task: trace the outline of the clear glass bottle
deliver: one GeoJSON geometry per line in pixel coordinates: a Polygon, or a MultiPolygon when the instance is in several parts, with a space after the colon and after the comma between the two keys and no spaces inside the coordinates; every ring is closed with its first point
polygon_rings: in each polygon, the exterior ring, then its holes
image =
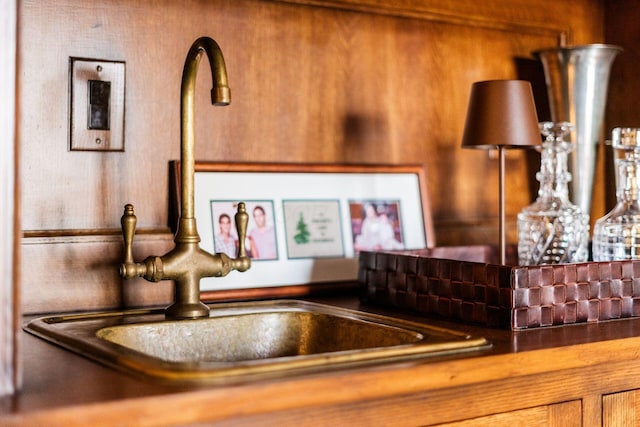
{"type": "Polygon", "coordinates": [[[537,198],[533,204],[524,208],[517,216],[518,234],[518,256],[520,265],[531,265],[583,262],[588,260],[589,216],[568,199],[568,183],[571,179],[571,174],[568,170],[567,163],[568,155],[573,148],[571,142],[566,140],[566,135],[571,132],[573,125],[567,122],[544,122],[539,124],[541,132],[546,139],[542,142],[540,171],[535,175],[540,184],[537,198]]]}
{"type": "Polygon", "coordinates": [[[616,174],[616,192],[617,202],[614,208],[604,216],[596,221],[594,228],[593,243],[593,261],[602,261],[640,259],[640,128],[615,128],[612,133],[612,142],[616,174]]]}

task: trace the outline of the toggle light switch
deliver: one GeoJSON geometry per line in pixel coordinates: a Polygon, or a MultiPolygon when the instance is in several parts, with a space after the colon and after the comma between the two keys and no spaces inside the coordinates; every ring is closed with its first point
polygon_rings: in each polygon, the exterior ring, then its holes
{"type": "Polygon", "coordinates": [[[110,107],[111,81],[89,80],[89,107],[88,128],[91,130],[110,130],[109,124],[110,120],[110,107]]]}
{"type": "Polygon", "coordinates": [[[125,63],[121,61],[115,61],[74,58],[70,58],[70,103],[69,146],[71,151],[124,151],[124,117],[125,95],[125,63]]]}

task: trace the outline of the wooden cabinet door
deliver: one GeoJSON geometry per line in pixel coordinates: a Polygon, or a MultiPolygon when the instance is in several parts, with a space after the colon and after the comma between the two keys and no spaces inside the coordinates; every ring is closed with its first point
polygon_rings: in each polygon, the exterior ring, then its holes
{"type": "Polygon", "coordinates": [[[582,424],[582,409],[581,402],[577,400],[561,403],[541,406],[486,416],[462,421],[444,424],[440,426],[453,427],[483,427],[487,426],[498,427],[533,427],[537,426],[544,427],[580,427],[582,424]]]}
{"type": "Polygon", "coordinates": [[[624,427],[640,425],[640,390],[630,390],[632,391],[620,392],[603,396],[603,427],[624,427]]]}

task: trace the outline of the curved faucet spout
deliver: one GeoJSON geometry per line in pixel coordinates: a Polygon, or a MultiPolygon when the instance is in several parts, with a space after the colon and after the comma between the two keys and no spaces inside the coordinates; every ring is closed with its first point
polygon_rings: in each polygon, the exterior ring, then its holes
{"type": "MultiPolygon", "coordinates": [[[[200,60],[205,52],[208,58],[212,77],[211,102],[217,106],[226,106],[231,102],[230,91],[228,84],[226,68],[222,52],[218,44],[212,39],[208,37],[201,37],[193,43],[187,55],[184,66],[181,87],[181,160],[180,164],[181,174],[181,221],[187,222],[194,218],[194,195],[195,151],[195,110],[194,106],[196,77],[200,60]]],[[[176,237],[180,236],[181,241],[200,241],[194,224],[179,224],[176,237]]]]}

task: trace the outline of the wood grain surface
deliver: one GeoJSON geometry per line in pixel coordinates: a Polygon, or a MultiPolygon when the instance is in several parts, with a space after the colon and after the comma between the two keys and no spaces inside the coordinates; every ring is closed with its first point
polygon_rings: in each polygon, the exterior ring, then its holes
{"type": "MultiPolygon", "coordinates": [[[[198,76],[196,103],[196,158],[202,161],[383,164],[425,164],[437,241],[439,245],[484,244],[497,240],[497,159],[485,150],[461,150],[460,142],[471,83],[479,80],[523,78],[533,81],[542,120],[545,114],[545,89],[540,67],[530,51],[555,45],[562,34],[573,44],[603,41],[603,5],[585,0],[538,1],[534,6],[522,0],[480,2],[408,0],[393,2],[369,0],[320,1],[192,0],[186,1],[158,0],[94,2],[25,0],[19,9],[19,102],[18,122],[22,192],[22,227],[25,232],[22,286],[26,313],[120,305],[125,300],[117,297],[121,284],[116,275],[119,249],[110,236],[117,235],[122,208],[127,202],[135,205],[140,231],[166,230],[168,219],[168,162],[179,157],[179,86],[184,58],[191,43],[204,34],[215,38],[224,52],[232,95],[232,105],[222,108],[208,105],[209,76],[202,69],[198,76]],[[125,152],[69,152],[68,147],[68,91],[69,57],[126,61],[125,152]],[[95,239],[41,239],[52,234],[58,236],[94,235],[95,239]],[[86,289],[101,276],[104,289],[86,289]],[[55,286],[43,283],[43,277],[56,276],[55,286]]],[[[515,235],[515,214],[531,201],[538,188],[533,176],[539,166],[535,153],[516,150],[507,153],[507,233],[512,242],[515,235]]],[[[163,250],[165,231],[160,231],[151,255],[163,250]]],[[[603,210],[597,196],[595,209],[603,210]]]]}

